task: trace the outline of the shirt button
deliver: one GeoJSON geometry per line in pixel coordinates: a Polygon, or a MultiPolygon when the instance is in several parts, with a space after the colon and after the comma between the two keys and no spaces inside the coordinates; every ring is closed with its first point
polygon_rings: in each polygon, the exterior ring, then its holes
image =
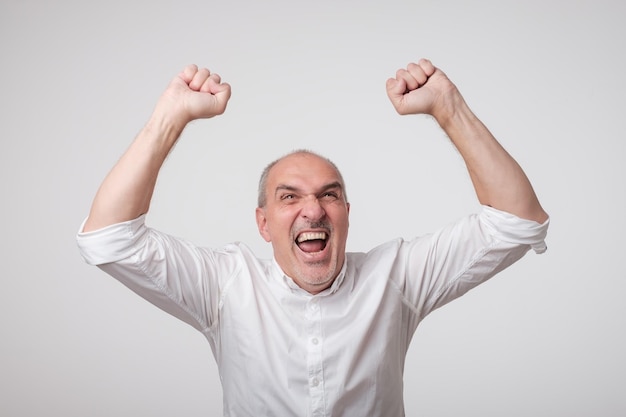
{"type": "Polygon", "coordinates": [[[320,341],[316,338],[313,338],[311,341],[313,345],[317,345],[319,342],[320,341]]]}
{"type": "Polygon", "coordinates": [[[313,387],[317,387],[319,384],[319,380],[317,378],[313,378],[311,381],[311,386],[313,387]]]}

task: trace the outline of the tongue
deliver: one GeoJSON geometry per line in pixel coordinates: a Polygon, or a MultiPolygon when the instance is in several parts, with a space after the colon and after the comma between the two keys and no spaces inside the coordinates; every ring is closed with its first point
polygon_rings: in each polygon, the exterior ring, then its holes
{"type": "Polygon", "coordinates": [[[308,241],[302,242],[299,245],[300,249],[305,252],[309,253],[318,252],[324,249],[325,243],[323,240],[312,240],[308,241]]]}

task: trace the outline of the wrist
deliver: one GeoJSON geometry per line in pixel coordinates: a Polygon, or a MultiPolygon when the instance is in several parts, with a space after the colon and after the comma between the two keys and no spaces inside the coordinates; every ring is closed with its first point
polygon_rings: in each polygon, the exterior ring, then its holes
{"type": "Polygon", "coordinates": [[[157,153],[162,153],[166,156],[177,141],[185,127],[187,122],[178,118],[173,118],[167,114],[163,114],[155,111],[143,128],[144,135],[143,136],[151,142],[155,150],[161,150],[157,153]]]}
{"type": "Polygon", "coordinates": [[[448,131],[456,126],[464,125],[465,124],[476,118],[463,98],[458,92],[442,100],[442,105],[439,106],[437,110],[432,113],[433,117],[437,120],[438,124],[446,131],[448,131]]]}

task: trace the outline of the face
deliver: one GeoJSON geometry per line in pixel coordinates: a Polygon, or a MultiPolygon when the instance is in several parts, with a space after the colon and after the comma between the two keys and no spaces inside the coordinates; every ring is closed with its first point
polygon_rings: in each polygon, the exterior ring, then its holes
{"type": "Polygon", "coordinates": [[[300,287],[311,293],[315,294],[329,287],[337,276],[343,266],[348,230],[349,205],[346,200],[340,176],[333,166],[319,156],[303,153],[297,153],[288,156],[276,163],[269,172],[265,191],[267,199],[265,207],[257,208],[256,213],[257,224],[262,237],[272,244],[276,261],[287,275],[291,277],[300,287]]]}

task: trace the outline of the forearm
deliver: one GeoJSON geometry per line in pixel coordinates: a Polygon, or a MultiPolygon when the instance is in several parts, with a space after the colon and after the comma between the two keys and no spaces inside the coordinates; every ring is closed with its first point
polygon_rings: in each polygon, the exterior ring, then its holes
{"type": "Polygon", "coordinates": [[[159,117],[153,116],[110,172],[106,177],[96,194],[87,220],[84,227],[85,232],[98,229],[109,225],[133,219],[148,211],[158,174],[163,163],[182,131],[183,127],[159,117]]]}
{"type": "Polygon", "coordinates": [[[520,166],[500,144],[486,127],[473,113],[459,95],[454,101],[453,111],[448,112],[443,115],[435,115],[437,120],[460,153],[466,164],[478,198],[481,204],[514,214],[519,217],[543,223],[548,217],[546,213],[541,206],[529,180],[520,166]]]}
{"type": "Polygon", "coordinates": [[[395,77],[387,80],[387,93],[397,112],[402,115],[409,114],[429,114],[434,117],[460,152],[467,166],[479,200],[483,204],[515,215],[519,217],[543,223],[548,217],[542,208],[528,179],[519,165],[504,149],[468,107],[458,90],[442,71],[433,66],[429,60],[421,59],[417,64],[413,63],[408,64],[407,68],[398,70],[395,77]]]}
{"type": "Polygon", "coordinates": [[[153,115],[126,152],[103,181],[94,199],[90,213],[83,230],[86,232],[124,221],[131,220],[148,211],[158,174],[163,163],[185,127],[192,120],[212,117],[223,113],[231,94],[230,85],[221,82],[221,77],[205,68],[200,69],[192,63],[173,79],[155,107],[153,115]]]}

